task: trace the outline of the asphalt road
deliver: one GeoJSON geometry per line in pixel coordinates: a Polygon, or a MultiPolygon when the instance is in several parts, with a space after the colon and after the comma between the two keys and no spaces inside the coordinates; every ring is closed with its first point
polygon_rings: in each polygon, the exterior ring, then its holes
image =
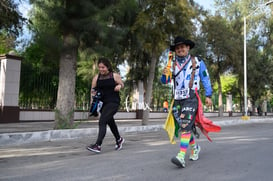
{"type": "Polygon", "coordinates": [[[114,151],[114,141],[111,135],[106,137],[100,154],[91,153],[85,149],[85,146],[95,140],[95,138],[48,142],[27,144],[18,146],[12,146],[0,147],[0,180],[11,181],[11,180],[30,181],[54,181],[58,180],[65,181],[107,181],[111,180],[124,181],[136,181],[140,180],[149,181],[219,181],[265,181],[272,180],[273,156],[273,123],[255,123],[250,124],[231,126],[225,126],[220,133],[210,133],[213,143],[209,142],[203,135],[197,142],[201,145],[200,159],[197,161],[189,161],[187,158],[186,168],[178,168],[170,162],[171,157],[175,156],[179,150],[178,143],[172,146],[169,142],[165,131],[138,133],[132,133],[123,135],[126,140],[123,151],[114,151]]]}

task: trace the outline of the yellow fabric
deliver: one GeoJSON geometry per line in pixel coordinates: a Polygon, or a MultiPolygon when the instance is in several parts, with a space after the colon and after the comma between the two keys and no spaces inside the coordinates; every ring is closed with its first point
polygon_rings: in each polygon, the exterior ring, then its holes
{"type": "Polygon", "coordinates": [[[171,66],[172,62],[172,53],[170,50],[168,57],[168,63],[166,69],[167,67],[165,75],[166,76],[166,80],[171,80],[172,78],[171,66]]]}
{"type": "Polygon", "coordinates": [[[174,118],[172,113],[172,109],[174,101],[175,100],[172,100],[169,112],[168,111],[168,115],[164,125],[164,128],[168,134],[171,144],[176,144],[175,139],[174,141],[175,131],[175,125],[174,118]]]}

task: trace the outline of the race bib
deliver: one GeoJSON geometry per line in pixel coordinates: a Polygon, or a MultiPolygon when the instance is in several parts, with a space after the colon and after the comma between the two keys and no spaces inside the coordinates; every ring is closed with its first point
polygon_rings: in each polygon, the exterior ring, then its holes
{"type": "Polygon", "coordinates": [[[175,100],[180,100],[185,99],[190,97],[189,92],[190,92],[189,88],[184,89],[176,90],[175,91],[175,98],[174,96],[175,100]]]}

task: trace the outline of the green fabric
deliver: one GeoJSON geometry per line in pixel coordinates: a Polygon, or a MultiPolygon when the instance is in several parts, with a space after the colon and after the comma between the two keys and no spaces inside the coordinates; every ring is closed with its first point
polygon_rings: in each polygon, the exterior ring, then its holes
{"type": "Polygon", "coordinates": [[[179,129],[180,127],[178,123],[174,120],[175,124],[175,135],[178,139],[179,133],[179,129]]]}
{"type": "Polygon", "coordinates": [[[202,72],[204,77],[207,77],[208,75],[206,70],[205,70],[202,72]]]}

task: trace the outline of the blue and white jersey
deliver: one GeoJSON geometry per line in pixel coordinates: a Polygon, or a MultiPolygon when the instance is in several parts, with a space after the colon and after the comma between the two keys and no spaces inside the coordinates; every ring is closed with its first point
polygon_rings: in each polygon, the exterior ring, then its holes
{"type": "MultiPolygon", "coordinates": [[[[212,91],[210,79],[208,71],[204,62],[196,57],[194,57],[194,58],[196,62],[196,67],[194,79],[192,88],[190,89],[195,90],[196,87],[198,91],[200,88],[200,79],[205,89],[205,94],[206,96],[210,96],[212,95],[212,91]]],[[[182,89],[189,88],[189,83],[191,78],[192,68],[192,61],[190,60],[188,60],[187,64],[183,67],[183,65],[179,65],[178,61],[176,61],[175,72],[174,70],[174,75],[176,75],[175,81],[175,85],[176,89],[182,89]],[[179,73],[178,74],[178,75],[175,74],[179,73]],[[180,70],[180,74],[179,72],[180,70]]],[[[188,58],[191,59],[189,55],[188,58]]]]}
{"type": "MultiPolygon", "coordinates": [[[[205,64],[203,60],[199,59],[195,56],[194,58],[196,62],[196,67],[194,79],[193,83],[192,90],[195,90],[195,88],[200,89],[200,80],[201,80],[203,87],[204,85],[205,92],[205,96],[210,96],[212,95],[212,91],[210,79],[208,71],[205,64]]],[[[192,62],[190,56],[188,56],[185,65],[180,65],[178,61],[174,62],[176,63],[175,68],[173,75],[176,75],[175,80],[175,89],[177,90],[189,88],[189,83],[191,78],[192,68],[192,62]]],[[[160,78],[162,83],[166,82],[164,75],[160,78]]]]}

